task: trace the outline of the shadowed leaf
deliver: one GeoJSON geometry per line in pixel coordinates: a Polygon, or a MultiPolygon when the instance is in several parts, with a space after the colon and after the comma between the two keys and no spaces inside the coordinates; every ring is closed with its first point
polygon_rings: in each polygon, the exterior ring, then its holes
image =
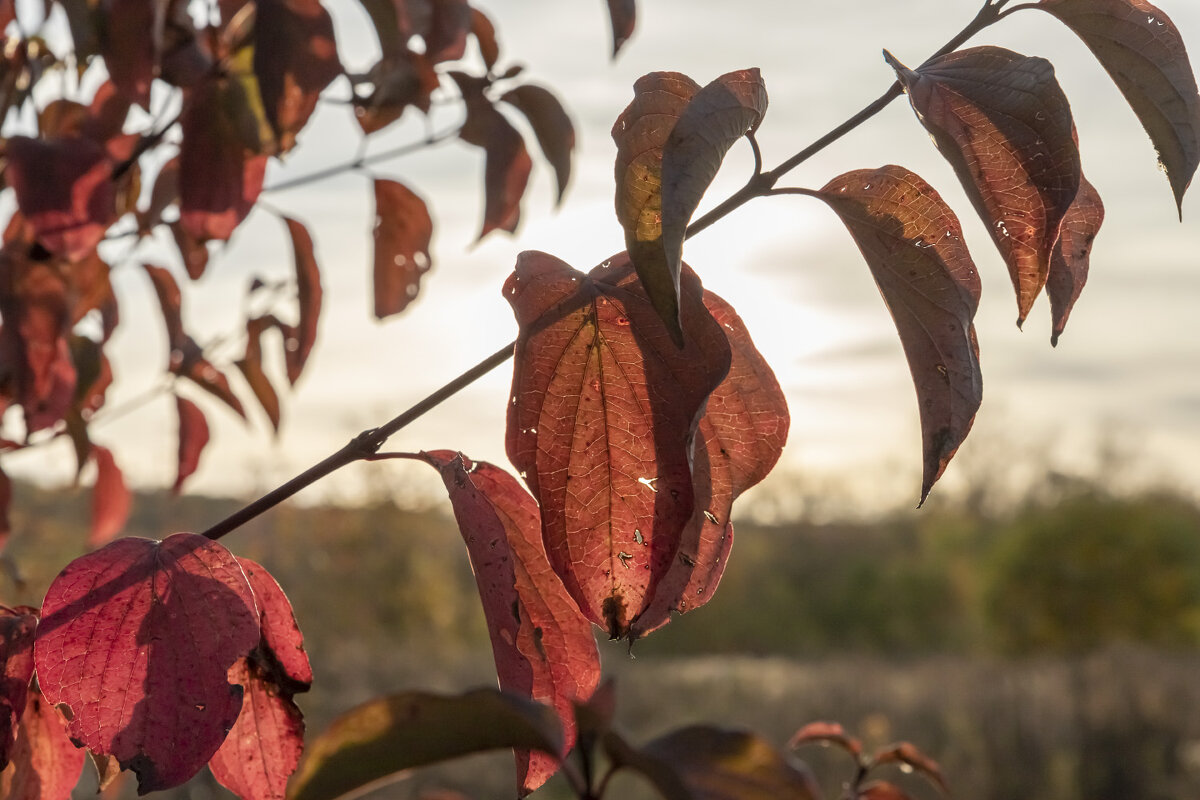
{"type": "Polygon", "coordinates": [[[178,220],[168,225],[181,257],[185,269],[189,277],[193,280],[198,280],[205,272],[209,258],[209,251],[205,241],[193,237],[184,227],[178,220]]]}
{"type": "Polygon", "coordinates": [[[472,12],[467,0],[432,0],[432,16],[429,30],[424,36],[426,47],[426,57],[434,64],[461,59],[465,53],[467,36],[472,28],[472,12]]]}
{"type": "Polygon", "coordinates": [[[151,86],[157,66],[156,40],[162,38],[152,34],[156,27],[156,16],[163,14],[166,4],[161,0],[150,2],[146,0],[111,0],[106,5],[104,23],[100,28],[101,54],[112,81],[121,94],[144,109],[149,111],[151,86]]]}
{"type": "Polygon", "coordinates": [[[146,211],[139,215],[139,228],[143,231],[148,232],[162,221],[162,214],[169,207],[178,203],[180,194],[180,162],[179,157],[175,156],[165,163],[156,175],[146,211]]]}
{"type": "Polygon", "coordinates": [[[817,194],[840,216],[863,255],[897,327],[915,385],[920,412],[924,457],[921,503],[969,431],[982,398],[982,381],[973,319],[980,296],[980,280],[963,240],[959,221],[934,189],[918,176],[898,166],[886,166],[876,170],[857,170],[835,178],[817,194]]]}
{"type": "Polygon", "coordinates": [[[551,92],[540,86],[525,84],[508,91],[501,99],[518,109],[528,120],[546,160],[555,172],[557,189],[556,202],[560,204],[570,180],[571,172],[571,162],[576,140],[574,127],[561,104],[551,92]]]}
{"type": "Polygon", "coordinates": [[[87,544],[93,548],[101,547],[118,535],[127,523],[132,503],[132,495],[126,486],[122,474],[111,452],[106,448],[93,445],[90,450],[97,469],[96,481],[92,491],[91,525],[87,544]]]}
{"type": "Polygon", "coordinates": [[[1182,37],[1170,18],[1146,0],[1043,0],[1036,7],[1056,16],[1081,38],[1113,79],[1151,138],[1168,178],[1181,214],[1183,197],[1200,162],[1200,95],[1182,37]]]}
{"type": "Polygon", "coordinates": [[[227,682],[227,670],[258,643],[260,634],[254,596],[236,559],[222,546],[197,534],[179,533],[160,541],[125,537],[71,563],[52,583],[45,600],[35,648],[35,663],[40,684],[50,704],[66,703],[71,708],[70,735],[92,751],[116,756],[123,767],[137,772],[140,793],[169,788],[189,780],[216,752],[242,707],[242,688],[227,682]]]}
{"type": "Polygon", "coordinates": [[[119,316],[116,298],[111,285],[109,265],[99,256],[98,252],[94,251],[85,258],[67,266],[68,280],[74,297],[69,324],[73,327],[91,311],[99,311],[103,329],[103,340],[107,342],[117,324],[119,316]]]}
{"type": "Polygon", "coordinates": [[[663,149],[679,117],[700,86],[683,74],[667,72],[654,72],[643,76],[634,83],[634,99],[618,118],[612,130],[612,136],[617,146],[616,167],[616,215],[624,230],[627,249],[639,276],[655,308],[668,327],[676,344],[680,346],[682,337],[679,303],[679,275],[668,263],[662,241],[662,167],[663,149]]]}
{"type": "Polygon", "coordinates": [[[411,106],[427,113],[431,106],[431,95],[439,86],[439,78],[432,65],[424,55],[406,50],[394,55],[385,57],[370,69],[367,79],[373,88],[367,97],[355,96],[353,101],[356,120],[365,134],[374,133],[402,117],[404,110],[411,106]]]}
{"type": "Polygon", "coordinates": [[[87,752],[76,747],[68,736],[66,722],[55,706],[45,700],[38,689],[34,688],[29,691],[19,726],[11,761],[6,769],[0,773],[0,795],[7,800],[69,800],[82,772],[87,752]]]}
{"type": "Polygon", "coordinates": [[[801,745],[812,743],[832,744],[841,748],[857,759],[864,752],[861,742],[856,738],[847,734],[843,726],[837,723],[825,722],[813,722],[804,726],[794,734],[789,742],[789,747],[795,748],[801,745]]]}
{"type": "Polygon", "coordinates": [[[636,0],[607,0],[608,10],[611,24],[613,45],[612,54],[614,58],[624,44],[633,34],[636,23],[636,0]]]}
{"type": "Polygon", "coordinates": [[[755,734],[703,726],[693,726],[676,730],[635,749],[610,732],[604,739],[605,748],[615,764],[632,769],[646,777],[666,800],[817,800],[821,795],[815,781],[804,766],[792,760],[755,734]]]}
{"type": "Polygon", "coordinates": [[[247,321],[247,340],[245,352],[242,358],[235,363],[242,373],[271,424],[274,431],[278,432],[281,418],[281,409],[278,395],[263,368],[262,359],[261,334],[277,324],[272,317],[259,317],[247,321]]]}
{"type": "Polygon", "coordinates": [[[176,405],[179,424],[178,435],[177,477],[173,486],[173,491],[176,495],[181,491],[184,483],[198,468],[200,458],[210,438],[210,433],[205,416],[199,407],[189,400],[177,395],[176,405]]]}
{"type": "Polygon", "coordinates": [[[682,298],[687,309],[683,349],[675,345],[623,253],[584,276],[553,256],[532,251],[521,254],[504,290],[520,325],[506,438],[508,456],[524,476],[542,510],[543,536],[551,564],[587,617],[617,638],[626,634],[632,621],[651,603],[656,586],[671,567],[694,506],[689,452],[704,401],[729,370],[730,348],[720,327],[704,307],[700,282],[688,269],[684,275],[682,298]]]}
{"type": "Polygon", "coordinates": [[[241,417],[245,419],[245,411],[240,401],[233,392],[225,375],[205,358],[199,345],[188,335],[171,353],[170,370],[175,374],[185,377],[226,404],[241,417]]]}
{"type": "Polygon", "coordinates": [[[294,219],[284,218],[292,242],[297,284],[299,315],[298,325],[285,335],[285,358],[289,382],[294,385],[300,376],[316,341],[323,297],[319,267],[315,258],[313,242],[305,226],[294,219]]]}
{"type": "Polygon", "coordinates": [[[455,696],[411,692],[375,699],[338,717],[327,730],[310,743],[304,761],[288,792],[288,800],[329,800],[402,771],[454,759],[461,756],[503,748],[531,749],[549,753],[562,752],[563,738],[556,714],[548,706],[486,688],[455,696]]]}
{"type": "Polygon", "coordinates": [[[599,681],[600,663],[591,627],[550,567],[542,541],[540,517],[536,502],[510,474],[486,462],[472,463],[461,454],[437,451],[417,456],[439,470],[450,496],[458,524],[467,547],[486,616],[501,690],[551,705],[558,714],[565,734],[563,750],[554,754],[517,751],[518,782],[523,796],[540,787],[558,768],[558,762],[575,743],[574,701],[589,698],[599,681]]]}
{"type": "Polygon", "coordinates": [[[481,239],[493,230],[516,231],[520,218],[520,203],[526,188],[532,164],[521,135],[493,105],[483,92],[487,81],[452,70],[450,75],[459,87],[466,105],[466,119],[459,135],[462,140],[485,150],[485,198],[484,221],[478,238],[481,239]]]}
{"type": "Polygon", "coordinates": [[[885,781],[873,781],[860,788],[856,800],[912,800],[911,796],[892,783],[885,781]]]}
{"type": "Polygon", "coordinates": [[[1018,325],[1022,324],[1047,279],[1051,257],[1062,222],[1078,190],[1082,175],[1069,105],[1048,61],[989,46],[963,50],[933,60],[913,72],[886,54],[907,92],[917,115],[955,171],[1007,265],[1018,298],[1018,325]]]}
{"type": "Polygon", "coordinates": [[[12,482],[6,472],[0,467],[0,555],[4,551],[12,532],[10,513],[12,498],[12,482]]]}
{"type": "Polygon", "coordinates": [[[403,184],[388,180],[374,180],[375,203],[374,250],[374,314],[381,320],[405,310],[418,294],[421,276],[431,268],[430,247],[433,228],[433,222],[425,202],[403,184]]]}
{"type": "Polygon", "coordinates": [[[1098,193],[1088,180],[1083,179],[1076,197],[1063,221],[1061,232],[1052,257],[1046,287],[1051,306],[1053,325],[1051,343],[1056,346],[1066,324],[1072,309],[1087,280],[1093,242],[1104,220],[1104,207],[1098,193]]]}
{"type": "Polygon", "coordinates": [[[26,707],[28,689],[33,673],[33,642],[38,619],[35,611],[27,607],[11,608],[0,606],[0,688],[0,770],[7,766],[13,753],[13,746],[18,734],[18,725],[26,707]]]}

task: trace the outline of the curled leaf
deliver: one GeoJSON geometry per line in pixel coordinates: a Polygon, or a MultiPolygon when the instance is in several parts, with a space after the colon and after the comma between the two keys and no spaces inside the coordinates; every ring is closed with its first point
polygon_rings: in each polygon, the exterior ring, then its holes
{"type": "Polygon", "coordinates": [[[405,310],[418,294],[421,276],[431,268],[430,247],[433,228],[433,222],[425,202],[403,184],[388,180],[375,180],[374,185],[375,202],[374,251],[374,314],[380,320],[405,310]]]}
{"type": "Polygon", "coordinates": [[[876,170],[858,170],[837,177],[816,194],[840,216],[862,253],[897,327],[917,392],[923,441],[924,462],[921,496],[922,503],[969,431],[982,398],[982,380],[973,320],[980,296],[980,280],[963,240],[958,219],[933,188],[918,176],[899,166],[886,166],[876,170]]]}
{"type": "Polygon", "coordinates": [[[38,619],[35,611],[27,607],[11,608],[0,606],[0,770],[7,766],[13,753],[13,746],[18,734],[18,726],[26,707],[28,691],[34,668],[33,657],[33,642],[38,619]]]}
{"type": "Polygon", "coordinates": [[[574,126],[556,97],[543,87],[531,84],[524,84],[505,93],[501,99],[519,110],[529,122],[545,158],[555,172],[557,189],[556,201],[560,204],[570,180],[572,156],[576,140],[574,126]]]}
{"type": "Polygon", "coordinates": [[[132,504],[132,495],[125,484],[121,470],[117,465],[111,451],[106,448],[94,445],[91,448],[91,454],[97,468],[97,475],[92,494],[92,516],[88,544],[95,549],[109,542],[121,532],[127,522],[132,504]]]}
{"type": "Polygon", "coordinates": [[[801,745],[815,742],[820,743],[832,744],[842,748],[857,759],[863,752],[862,743],[856,738],[849,735],[840,723],[822,722],[813,722],[804,726],[794,734],[789,742],[789,746],[794,748],[801,745]]]}
{"type": "Polygon", "coordinates": [[[636,23],[636,0],[606,0],[611,24],[613,45],[612,54],[614,58],[624,44],[633,34],[636,23]]]}
{"type": "Polygon", "coordinates": [[[1084,178],[1076,197],[1062,223],[1061,232],[1052,257],[1046,287],[1051,306],[1053,325],[1051,341],[1055,347],[1064,329],[1071,311],[1087,280],[1093,241],[1103,223],[1104,207],[1097,190],[1084,178]]]}
{"type": "Polygon", "coordinates": [[[285,335],[285,358],[289,382],[294,385],[300,376],[316,341],[323,294],[320,277],[320,270],[315,257],[312,239],[304,225],[292,218],[284,218],[293,246],[299,309],[299,322],[294,330],[285,335]]]}
{"type": "Polygon", "coordinates": [[[489,17],[477,8],[471,8],[471,22],[470,29],[477,42],[481,57],[487,70],[491,71],[499,59],[500,53],[494,26],[489,17]]]}
{"type": "Polygon", "coordinates": [[[940,789],[944,793],[948,793],[949,789],[942,775],[938,764],[909,742],[900,742],[881,749],[873,757],[874,765],[896,764],[915,772],[919,773],[940,789]]]}
{"type": "Polygon", "coordinates": [[[178,433],[178,457],[177,477],[172,490],[177,494],[182,490],[183,483],[198,469],[200,457],[210,438],[210,433],[205,416],[199,407],[191,401],[176,395],[176,405],[179,424],[178,433]]]}
{"type": "Polygon", "coordinates": [[[242,358],[235,363],[242,373],[271,424],[274,431],[278,432],[281,418],[281,410],[279,397],[270,380],[263,369],[261,339],[263,333],[277,324],[272,317],[259,317],[247,321],[247,340],[245,352],[242,358]]]}

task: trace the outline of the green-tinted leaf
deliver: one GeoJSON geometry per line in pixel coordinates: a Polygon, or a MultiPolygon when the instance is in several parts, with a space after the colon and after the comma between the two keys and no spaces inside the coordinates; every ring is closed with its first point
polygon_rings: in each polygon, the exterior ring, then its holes
{"type": "Polygon", "coordinates": [[[1104,217],[1104,207],[1096,190],[1087,180],[1082,179],[1079,191],[1062,224],[1060,235],[1051,260],[1046,289],[1050,300],[1053,324],[1051,343],[1056,346],[1073,307],[1087,280],[1093,240],[1101,227],[1104,217]]]}
{"type": "Polygon", "coordinates": [[[560,724],[554,711],[546,706],[494,690],[481,689],[456,696],[409,692],[370,701],[337,718],[328,729],[312,742],[288,793],[289,800],[329,800],[397,773],[475,753],[504,748],[524,748],[550,753],[559,753],[563,742],[560,724]]]}

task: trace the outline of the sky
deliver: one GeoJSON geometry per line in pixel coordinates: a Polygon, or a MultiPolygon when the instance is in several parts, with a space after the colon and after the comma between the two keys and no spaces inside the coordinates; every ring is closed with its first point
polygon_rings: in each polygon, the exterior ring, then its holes
{"type": "MultiPolygon", "coordinates": [[[[966,0],[739,1],[641,0],[637,33],[612,62],[605,4],[599,0],[479,0],[498,28],[504,66],[521,63],[527,79],[553,88],[574,118],[579,143],[572,185],[561,208],[554,210],[552,176],[531,142],[535,165],[518,235],[493,234],[474,246],[482,214],[482,155],[459,141],[290,191],[270,191],[199,282],[185,288],[184,324],[198,341],[234,334],[223,354],[236,359],[247,285],[252,277],[283,278],[292,272],[290,245],[274,209],[307,223],[324,273],[325,303],[317,346],[298,387],[284,398],[284,424],[277,437],[254,408],[249,426],[201,393],[180,387],[207,411],[214,438],[188,491],[251,497],[273,487],[335,450],[360,430],[380,424],[512,339],[517,329],[500,289],[521,250],[544,250],[585,271],[623,246],[614,211],[612,122],[630,100],[634,79],[652,70],[680,70],[702,84],[727,71],[758,66],[771,100],[758,137],[770,168],[874,100],[894,78],[881,49],[914,67],[966,24],[979,6],[966,0]],[[409,311],[382,324],[370,315],[372,176],[401,180],[425,197],[435,217],[434,267],[409,311]]],[[[1049,15],[1024,10],[972,40],[1050,58],[1074,110],[1085,172],[1105,201],[1108,215],[1091,257],[1091,279],[1056,350],[1049,347],[1049,303],[1042,297],[1021,332],[1008,273],[951,172],[903,99],[801,167],[781,184],[818,188],[842,172],[897,162],[925,177],[958,213],[984,283],[977,321],[985,396],[974,430],[934,494],[1056,471],[1095,471],[1122,487],[1162,482],[1196,494],[1200,443],[1200,199],[1187,198],[1182,225],[1148,138],[1116,89],[1079,40],[1049,15]]],[[[755,496],[758,506],[786,513],[811,510],[832,496],[863,512],[916,502],[920,484],[920,441],[914,392],[895,330],[860,254],[835,216],[816,200],[790,197],[756,200],[687,243],[683,256],[707,285],[736,307],[787,392],[793,426],[781,464],[755,496]]],[[[179,260],[166,238],[145,243],[113,276],[124,319],[109,348],[118,380],[92,438],[112,448],[130,483],[140,488],[168,487],[175,477],[175,404],[160,390],[167,343],[141,260],[178,268],[179,260]]],[[[455,449],[504,465],[503,428],[510,373],[506,364],[393,438],[388,450],[455,449]]],[[[271,165],[268,186],[355,158],[361,137],[345,104],[349,86],[338,80],[285,163],[271,165]]],[[[432,470],[397,462],[351,466],[306,491],[301,499],[352,502],[385,497],[421,504],[440,492],[432,470]]],[[[378,51],[367,17],[354,0],[329,0],[344,61],[351,72],[368,68],[378,51]]],[[[64,442],[6,458],[6,471],[45,482],[68,482],[74,457],[64,442]]],[[[701,213],[741,186],[752,168],[748,147],[737,145],[705,198],[701,213]]],[[[1192,0],[1161,0],[1196,58],[1200,52],[1200,6],[1192,0]]],[[[412,113],[368,142],[371,153],[423,138],[427,122],[412,113]]],[[[439,104],[428,123],[434,131],[454,127],[459,111],[439,104]]]]}

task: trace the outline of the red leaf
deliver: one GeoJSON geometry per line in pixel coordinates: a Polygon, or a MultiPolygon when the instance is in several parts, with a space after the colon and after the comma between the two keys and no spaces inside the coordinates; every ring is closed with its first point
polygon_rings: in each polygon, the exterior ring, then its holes
{"type": "Polygon", "coordinates": [[[912,106],[944,156],[950,162],[1008,266],[1019,305],[1018,325],[1022,324],[1047,279],[1051,257],[1064,218],[1078,190],[1082,175],[1069,104],[1056,80],[1050,62],[990,46],[959,51],[934,59],[913,72],[885,53],[909,96],[912,106]]]}
{"type": "Polygon", "coordinates": [[[525,84],[508,91],[501,99],[517,108],[528,120],[546,160],[555,172],[557,188],[556,202],[560,204],[570,180],[572,156],[576,141],[574,126],[557,98],[543,87],[531,84],[525,84]]]}
{"type": "Polygon", "coordinates": [[[125,484],[122,474],[108,448],[93,445],[90,451],[98,469],[92,497],[92,517],[88,545],[94,548],[104,545],[112,540],[124,527],[128,519],[132,503],[132,496],[125,484]]]}
{"type": "Polygon", "coordinates": [[[438,75],[424,55],[405,50],[395,55],[386,56],[369,70],[368,81],[373,87],[371,94],[364,98],[356,95],[353,100],[357,121],[365,134],[371,134],[400,119],[406,108],[413,106],[426,113],[431,106],[431,93],[439,87],[438,75]]]}
{"type": "Polygon", "coordinates": [[[148,232],[162,221],[162,214],[169,207],[178,203],[180,192],[180,160],[178,154],[164,164],[157,174],[150,195],[149,203],[145,212],[139,217],[139,226],[141,230],[148,232]]]}
{"type": "Polygon", "coordinates": [[[653,600],[655,588],[675,560],[681,535],[693,512],[692,476],[689,467],[691,443],[704,401],[729,370],[730,350],[720,327],[703,306],[700,282],[689,270],[684,273],[685,347],[680,350],[671,340],[623,253],[585,276],[552,256],[532,251],[521,254],[504,290],[520,325],[507,433],[509,459],[521,470],[542,510],[543,535],[551,563],[585,614],[615,637],[627,634],[630,624],[653,600]]]}
{"type": "Polygon", "coordinates": [[[1046,287],[1051,306],[1053,323],[1051,343],[1056,346],[1073,307],[1087,281],[1092,243],[1103,222],[1104,208],[1098,192],[1084,177],[1077,194],[1063,221],[1059,239],[1056,244],[1050,264],[1046,287]]]}
{"type": "Polygon", "coordinates": [[[8,765],[18,733],[18,725],[26,707],[27,695],[34,668],[33,659],[33,642],[38,619],[35,611],[27,607],[11,608],[0,606],[0,662],[3,666],[0,676],[0,770],[8,765]]]}
{"type": "Polygon", "coordinates": [[[209,253],[206,241],[193,238],[178,219],[177,220],[169,224],[169,228],[175,241],[188,276],[193,280],[198,280],[205,272],[209,258],[209,253]]]}
{"type": "Polygon", "coordinates": [[[465,53],[467,35],[472,27],[472,15],[467,0],[432,0],[432,17],[429,31],[424,36],[426,44],[426,55],[432,64],[461,59],[465,53]]]}
{"type": "Polygon", "coordinates": [[[681,539],[676,560],[656,588],[653,601],[632,627],[631,638],[638,638],[670,621],[670,612],[684,613],[706,604],[714,594],[724,570],[734,538],[730,519],[733,502],[747,489],[761,481],[769,473],[782,454],[790,423],[786,400],[772,370],[753,343],[740,317],[724,300],[707,290],[704,294],[705,306],[724,330],[733,355],[728,375],[708,398],[704,417],[700,421],[692,465],[695,508],[681,539]]]}
{"type": "Polygon", "coordinates": [[[424,201],[404,185],[390,180],[375,180],[374,273],[374,315],[380,319],[402,312],[418,294],[421,276],[431,268],[430,249],[433,223],[424,201]]]}
{"type": "Polygon", "coordinates": [[[12,482],[7,474],[0,468],[0,553],[5,548],[11,533],[10,509],[12,498],[12,482]]]}
{"type": "Polygon", "coordinates": [[[898,764],[907,769],[918,772],[940,789],[944,793],[949,794],[949,788],[945,782],[938,764],[909,742],[900,742],[881,749],[873,757],[874,765],[898,764]]]}
{"type": "Polygon", "coordinates": [[[1056,16],[1083,40],[1115,82],[1154,143],[1161,164],[1168,177],[1180,211],[1183,197],[1200,162],[1200,94],[1182,37],[1169,16],[1146,0],[1042,0],[1036,7],[1056,16]]]}
{"type": "Polygon", "coordinates": [[[261,336],[264,331],[276,325],[276,320],[270,317],[260,317],[249,320],[247,324],[247,342],[244,356],[236,364],[254,393],[273,428],[277,433],[280,423],[281,413],[279,397],[263,369],[262,362],[261,336]]]}
{"type": "MultiPolygon", "coordinates": [[[[485,612],[501,689],[552,705],[561,719],[565,736],[562,758],[575,742],[574,701],[590,698],[599,680],[600,662],[591,628],[550,566],[541,538],[538,505],[510,474],[486,462],[471,463],[465,456],[447,451],[423,452],[419,457],[440,471],[469,554],[485,612]]],[[[523,795],[535,790],[557,771],[559,760],[541,752],[517,751],[518,777],[523,795]]]]}
{"type": "Polygon", "coordinates": [[[117,757],[123,769],[133,769],[138,775],[140,794],[179,785],[193,776],[215,753],[241,710],[243,689],[228,684],[226,671],[260,641],[258,618],[253,593],[236,559],[221,545],[196,534],[180,533],[161,541],[125,537],[71,563],[52,583],[45,600],[34,653],[38,679],[49,703],[65,703],[71,708],[70,735],[89,749],[117,757]]]}
{"type": "Polygon", "coordinates": [[[115,189],[111,178],[112,168],[102,145],[88,139],[67,137],[46,142],[15,135],[7,141],[6,152],[8,163],[5,173],[8,184],[14,188],[18,206],[44,247],[52,253],[73,261],[85,257],[94,249],[115,217],[115,189]]]}
{"type": "Polygon", "coordinates": [[[494,26],[490,19],[481,11],[475,8],[470,8],[471,22],[470,29],[477,42],[481,57],[488,72],[493,70],[500,54],[494,26]]]}
{"type": "Polygon", "coordinates": [[[819,743],[836,745],[845,750],[857,759],[861,755],[863,750],[861,742],[856,738],[847,734],[843,726],[837,723],[825,722],[813,722],[804,726],[794,734],[789,742],[789,747],[795,748],[801,745],[815,742],[819,743]]]}
{"type": "Polygon", "coordinates": [[[68,266],[68,278],[75,299],[71,309],[69,326],[73,327],[88,313],[94,310],[100,313],[103,326],[103,340],[107,341],[117,324],[119,315],[116,298],[111,285],[109,265],[99,256],[98,252],[94,251],[85,258],[68,266]]]}
{"type": "Polygon", "coordinates": [[[142,265],[150,278],[159,302],[167,332],[168,345],[173,349],[179,347],[186,338],[182,321],[182,295],[177,282],[167,269],[149,264],[142,265]]]}
{"type": "Polygon", "coordinates": [[[483,93],[488,81],[451,70],[450,75],[458,85],[466,105],[466,119],[459,135],[462,140],[484,149],[486,154],[485,175],[485,206],[484,219],[479,239],[496,229],[514,233],[520,220],[520,205],[532,167],[532,163],[520,134],[492,104],[483,93]]]}
{"type": "Polygon", "coordinates": [[[624,44],[633,34],[636,23],[636,0],[607,0],[613,37],[613,47],[612,54],[614,58],[624,44]]]}
{"type": "Polygon", "coordinates": [[[150,91],[156,68],[156,37],[150,34],[155,30],[156,14],[161,14],[165,3],[152,3],[145,0],[111,0],[107,7],[101,32],[101,53],[112,82],[123,95],[144,109],[149,110],[150,91]]]}
{"type": "Polygon", "coordinates": [[[101,84],[88,107],[89,116],[84,122],[82,134],[98,142],[106,142],[121,135],[131,106],[129,98],[120,93],[111,79],[101,84]]]}
{"type": "Polygon", "coordinates": [[[173,373],[189,379],[222,401],[240,416],[245,419],[245,411],[240,401],[233,392],[225,375],[204,357],[201,349],[191,337],[185,336],[179,347],[172,349],[170,368],[173,373]]]}
{"type": "Polygon", "coordinates": [[[305,226],[293,219],[285,218],[293,247],[297,284],[299,308],[299,324],[285,334],[285,356],[289,382],[294,385],[300,376],[316,340],[323,296],[319,267],[315,259],[313,242],[305,226]]]}
{"type": "Polygon", "coordinates": [[[183,484],[197,469],[201,455],[209,440],[209,430],[205,416],[198,406],[189,400],[177,395],[176,399],[177,413],[179,421],[179,440],[177,477],[172,490],[176,495],[181,491],[183,484]]]}
{"type": "Polygon", "coordinates": [[[319,95],[342,71],[338,58],[331,17],[317,0],[260,0],[257,5],[254,65],[265,113],[278,141],[281,153],[291,149],[300,130],[304,127],[315,108],[319,95]]]}
{"type": "Polygon", "coordinates": [[[308,690],[312,674],[290,603],[274,579],[259,564],[244,558],[238,560],[250,582],[260,614],[262,640],[256,649],[231,669],[230,677],[245,686],[242,711],[224,743],[210,761],[210,768],[219,782],[244,800],[283,800],[288,777],[294,772],[302,754],[304,729],[302,714],[291,698],[296,693],[308,690]]]}
{"type": "Polygon", "coordinates": [[[672,273],[667,261],[662,241],[662,163],[663,149],[677,120],[700,87],[685,75],[669,72],[655,72],[643,76],[634,83],[635,97],[618,118],[612,130],[612,136],[617,146],[616,167],[616,215],[625,232],[626,247],[654,306],[668,326],[677,345],[681,345],[678,272],[672,273]]]}
{"type": "Polygon", "coordinates": [[[888,165],[877,170],[859,170],[837,177],[816,194],[841,217],[866,260],[897,327],[915,385],[919,404],[924,456],[921,503],[969,431],[982,398],[982,381],[973,319],[980,296],[980,280],[965,245],[958,220],[936,191],[918,176],[900,167],[888,165]]]}
{"type": "Polygon", "coordinates": [[[0,795],[7,800],[69,800],[81,775],[87,752],[76,747],[69,737],[63,715],[34,688],[29,693],[19,727],[11,763],[0,775],[0,795]]]}
{"type": "Polygon", "coordinates": [[[892,783],[885,781],[872,781],[859,789],[855,800],[912,800],[911,796],[892,783]]]}

